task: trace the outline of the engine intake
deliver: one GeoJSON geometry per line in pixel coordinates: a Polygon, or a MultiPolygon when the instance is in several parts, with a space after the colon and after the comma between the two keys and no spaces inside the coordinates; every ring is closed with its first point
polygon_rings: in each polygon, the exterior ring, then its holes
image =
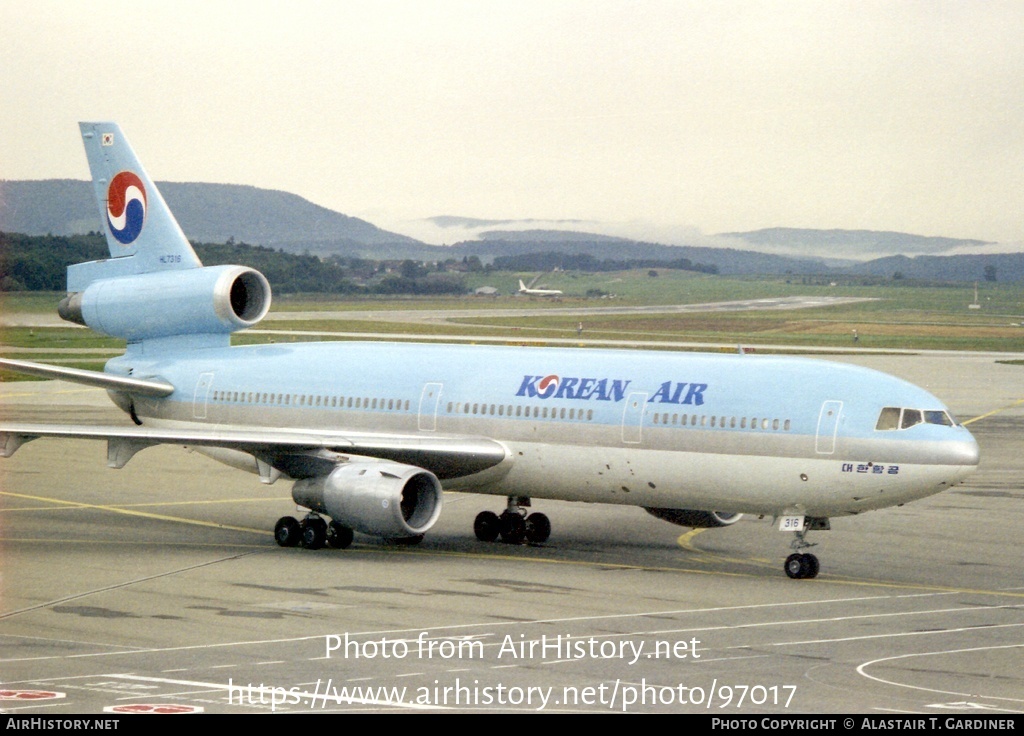
{"type": "Polygon", "coordinates": [[[741,518],[742,514],[722,512],[661,508],[644,508],[648,513],[660,519],[677,525],[695,528],[712,528],[728,526],[735,523],[741,518]]]}
{"type": "Polygon", "coordinates": [[[294,485],[292,495],[296,503],[328,516],[337,523],[363,533],[391,538],[411,537],[423,534],[435,523],[440,514],[442,505],[442,487],[436,476],[422,468],[390,462],[358,461],[340,465],[328,475],[298,480],[294,485]]]}

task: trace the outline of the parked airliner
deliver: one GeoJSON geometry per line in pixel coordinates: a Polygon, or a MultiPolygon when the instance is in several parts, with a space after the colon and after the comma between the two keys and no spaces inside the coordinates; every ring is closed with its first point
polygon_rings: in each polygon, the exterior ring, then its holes
{"type": "Polygon", "coordinates": [[[726,527],[745,513],[776,518],[779,528],[796,534],[784,570],[791,578],[814,578],[820,567],[804,534],[829,527],[829,519],[905,503],[957,485],[977,467],[977,443],[935,396],[907,382],[867,369],[802,358],[629,351],[345,342],[230,346],[230,334],[258,323],[270,309],[270,286],[261,273],[244,266],[203,267],[119,128],[113,123],[82,123],[81,129],[111,258],[68,267],[68,295],[59,306],[61,317],[128,341],[125,355],[111,359],[100,373],[4,359],[0,364],[11,369],[103,387],[136,426],[0,425],[0,455],[10,456],[23,442],[44,436],[106,440],[110,467],[121,468],[142,448],[163,443],[187,446],[258,475],[261,481],[292,480],[295,503],[308,510],[304,518],[283,517],[274,532],[280,546],[347,547],[355,532],[415,542],[428,531],[441,513],[443,488],[506,497],[504,512],[481,511],[474,534],[483,541],[544,543],[552,530],[547,515],[527,512],[536,498],[641,506],[659,519],[690,527],[726,527]]]}
{"type": "Polygon", "coordinates": [[[551,289],[528,288],[520,278],[518,293],[521,294],[531,296],[560,296],[564,294],[561,290],[551,289]]]}

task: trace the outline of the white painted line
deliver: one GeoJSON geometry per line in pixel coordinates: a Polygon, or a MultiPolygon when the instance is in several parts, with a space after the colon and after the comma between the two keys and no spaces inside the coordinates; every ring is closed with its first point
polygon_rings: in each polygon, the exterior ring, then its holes
{"type": "Polygon", "coordinates": [[[993,696],[983,696],[976,693],[965,693],[942,690],[892,681],[871,675],[866,672],[867,668],[876,664],[911,658],[988,651],[1017,648],[1024,647],[1024,643],[1018,644],[957,649],[943,650],[931,652],[920,652],[876,659],[862,664],[855,670],[862,676],[880,683],[894,686],[946,695],[951,695],[976,699],[980,698],[1018,703],[1024,703],[1024,699],[993,696]]]}

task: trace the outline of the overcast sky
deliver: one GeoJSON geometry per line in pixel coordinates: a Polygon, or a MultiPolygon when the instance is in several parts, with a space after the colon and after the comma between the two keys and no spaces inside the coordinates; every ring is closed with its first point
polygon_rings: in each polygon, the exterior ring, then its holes
{"type": "Polygon", "coordinates": [[[154,179],[236,183],[288,190],[327,207],[416,235],[403,221],[436,215],[599,220],[637,236],[684,240],[688,235],[779,226],[887,230],[1012,242],[1024,241],[1024,1],[833,2],[637,2],[587,1],[199,2],[0,0],[0,179],[88,178],[77,121],[118,121],[154,179]]]}

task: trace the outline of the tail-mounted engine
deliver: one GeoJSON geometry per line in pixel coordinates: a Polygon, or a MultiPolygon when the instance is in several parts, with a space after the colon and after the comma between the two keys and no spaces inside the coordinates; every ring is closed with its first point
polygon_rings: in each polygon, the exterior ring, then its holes
{"type": "Polygon", "coordinates": [[[63,319],[87,326],[104,334],[132,341],[191,334],[225,334],[253,326],[267,314],[271,301],[271,290],[267,279],[259,272],[244,266],[226,265],[191,269],[163,271],[95,280],[82,291],[70,295],[61,301],[57,311],[63,319]]]}
{"type": "Polygon", "coordinates": [[[741,518],[742,514],[710,511],[700,511],[681,509],[655,508],[644,508],[647,512],[658,518],[677,525],[695,528],[712,528],[728,526],[735,523],[741,518]]]}
{"type": "Polygon", "coordinates": [[[303,479],[296,482],[292,492],[295,502],[316,512],[329,516],[334,522],[362,533],[391,538],[406,538],[424,534],[436,521],[440,514],[442,503],[442,487],[436,476],[421,468],[390,462],[365,461],[342,464],[326,476],[303,479]]]}

